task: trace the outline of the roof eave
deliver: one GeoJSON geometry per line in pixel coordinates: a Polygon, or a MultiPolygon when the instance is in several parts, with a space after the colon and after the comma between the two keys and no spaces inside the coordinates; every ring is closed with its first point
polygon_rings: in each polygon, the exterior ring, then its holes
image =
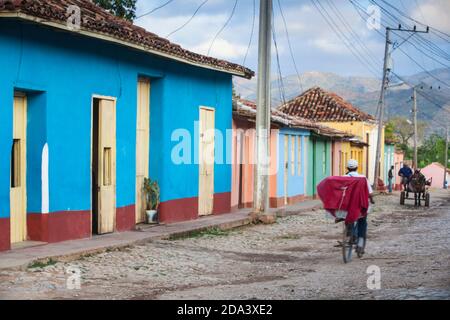
{"type": "Polygon", "coordinates": [[[118,39],[112,36],[91,31],[81,28],[77,30],[69,28],[67,25],[51,21],[50,21],[21,12],[0,12],[0,18],[16,18],[63,30],[69,32],[113,43],[135,49],[161,57],[187,64],[198,67],[226,73],[248,79],[251,79],[254,75],[224,68],[216,67],[210,65],[198,63],[172,55],[148,48],[144,46],[118,39]]]}

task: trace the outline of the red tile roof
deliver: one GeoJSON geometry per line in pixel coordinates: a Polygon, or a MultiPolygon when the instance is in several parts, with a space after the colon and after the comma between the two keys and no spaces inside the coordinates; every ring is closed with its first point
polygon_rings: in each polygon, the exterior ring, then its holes
{"type": "MultiPolygon", "coordinates": [[[[296,116],[292,116],[276,109],[272,109],[271,114],[271,121],[283,127],[297,128],[310,130],[320,135],[329,137],[350,139],[355,137],[344,132],[325,126],[313,122],[313,121],[296,116]]],[[[235,117],[249,119],[255,122],[257,106],[255,102],[243,99],[234,100],[233,107],[233,114],[235,117]]]]}
{"type": "Polygon", "coordinates": [[[81,32],[88,32],[90,36],[96,36],[102,38],[108,37],[110,41],[117,41],[126,45],[142,49],[148,52],[181,61],[186,63],[234,74],[247,78],[255,76],[253,71],[240,65],[195,53],[187,50],[138,26],[134,25],[130,22],[115,16],[88,0],[0,0],[0,16],[11,16],[30,20],[34,20],[45,24],[52,23],[58,27],[67,29],[66,22],[69,16],[67,12],[68,5],[77,5],[81,10],[81,32]],[[32,19],[37,18],[42,20],[32,19]]]}
{"type": "Polygon", "coordinates": [[[337,122],[360,121],[375,121],[374,117],[360,110],[345,100],[341,97],[334,93],[328,92],[318,87],[314,87],[278,108],[279,110],[288,114],[298,116],[315,121],[322,122],[337,122]]]}

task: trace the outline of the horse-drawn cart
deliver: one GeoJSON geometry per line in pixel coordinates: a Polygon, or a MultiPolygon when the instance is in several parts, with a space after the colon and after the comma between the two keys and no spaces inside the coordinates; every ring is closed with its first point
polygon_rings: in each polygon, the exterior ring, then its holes
{"type": "Polygon", "coordinates": [[[406,200],[414,200],[416,207],[421,205],[422,200],[426,201],[425,202],[425,207],[430,207],[430,202],[431,198],[430,194],[429,189],[432,183],[432,180],[427,180],[420,172],[416,172],[410,179],[407,179],[402,182],[403,186],[403,190],[400,197],[400,204],[405,205],[406,200]],[[410,198],[410,193],[415,196],[410,198]]]}

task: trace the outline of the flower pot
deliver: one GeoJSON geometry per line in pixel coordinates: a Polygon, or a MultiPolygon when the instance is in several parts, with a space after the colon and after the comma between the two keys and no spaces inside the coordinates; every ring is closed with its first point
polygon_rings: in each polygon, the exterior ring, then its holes
{"type": "Polygon", "coordinates": [[[157,223],[157,210],[147,210],[146,213],[147,219],[147,223],[149,224],[153,224],[157,223]]]}

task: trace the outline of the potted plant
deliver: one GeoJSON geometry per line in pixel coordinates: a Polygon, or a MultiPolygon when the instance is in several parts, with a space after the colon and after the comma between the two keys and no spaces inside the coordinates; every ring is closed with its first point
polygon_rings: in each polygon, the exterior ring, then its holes
{"type": "Polygon", "coordinates": [[[146,199],[146,206],[147,223],[151,224],[153,223],[157,223],[157,216],[158,210],[160,203],[160,188],[157,182],[152,180],[148,178],[144,178],[144,185],[143,187],[146,199]]]}

